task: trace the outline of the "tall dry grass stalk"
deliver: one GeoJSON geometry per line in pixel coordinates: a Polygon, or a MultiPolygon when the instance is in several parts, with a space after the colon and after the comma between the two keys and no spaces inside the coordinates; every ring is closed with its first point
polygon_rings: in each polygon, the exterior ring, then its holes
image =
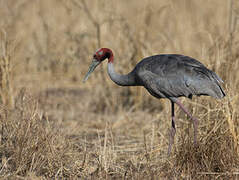
{"type": "Polygon", "coordinates": [[[5,30],[2,29],[0,35],[0,85],[1,103],[5,106],[11,108],[13,107],[13,98],[12,81],[12,69],[11,60],[14,48],[12,47],[14,47],[10,42],[8,39],[8,36],[5,30]]]}

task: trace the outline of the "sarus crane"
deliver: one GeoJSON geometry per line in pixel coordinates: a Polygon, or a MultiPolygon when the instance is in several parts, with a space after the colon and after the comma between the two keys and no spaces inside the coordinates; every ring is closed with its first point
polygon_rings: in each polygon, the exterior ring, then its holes
{"type": "Polygon", "coordinates": [[[197,145],[197,132],[198,122],[197,118],[193,117],[183,105],[178,98],[183,96],[192,99],[193,95],[201,96],[199,95],[211,96],[215,98],[222,98],[226,95],[219,83],[223,83],[222,79],[214,72],[205,67],[202,63],[188,56],[177,54],[161,54],[148,57],[141,60],[130,73],[123,75],[116,73],[114,69],[114,56],[112,51],[108,48],[101,48],[95,52],[93,56],[93,60],[83,81],[86,81],[97,66],[106,59],[108,59],[108,74],[115,83],[120,86],[142,86],[153,96],[159,99],[162,98],[168,98],[171,102],[171,111],[172,127],[170,133],[168,152],[170,154],[176,131],[175,124],[175,118],[174,105],[177,104],[183,112],[184,112],[189,116],[193,123],[194,131],[194,144],[197,145]]]}

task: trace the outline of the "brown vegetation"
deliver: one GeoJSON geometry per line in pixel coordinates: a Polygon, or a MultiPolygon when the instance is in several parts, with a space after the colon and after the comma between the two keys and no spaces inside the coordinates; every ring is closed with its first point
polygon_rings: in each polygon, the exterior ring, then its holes
{"type": "Polygon", "coordinates": [[[103,1],[91,0],[43,0],[39,1],[21,0],[0,0],[0,147],[0,177],[14,179],[80,178],[85,179],[183,179],[239,179],[238,133],[239,115],[239,92],[239,22],[239,4],[235,1],[174,0],[130,1],[107,0],[103,1]],[[192,146],[192,122],[177,108],[176,113],[176,121],[177,133],[171,156],[167,158],[168,137],[171,124],[170,117],[170,105],[168,100],[158,100],[152,97],[141,87],[117,87],[109,78],[106,72],[106,63],[100,66],[85,84],[81,82],[87,70],[94,52],[98,47],[108,47],[114,50],[116,70],[121,73],[128,73],[142,57],[163,53],[175,53],[188,55],[199,60],[222,77],[227,96],[222,100],[216,100],[210,97],[195,97],[192,101],[182,98],[183,102],[199,120],[199,143],[197,147],[192,146]]]}

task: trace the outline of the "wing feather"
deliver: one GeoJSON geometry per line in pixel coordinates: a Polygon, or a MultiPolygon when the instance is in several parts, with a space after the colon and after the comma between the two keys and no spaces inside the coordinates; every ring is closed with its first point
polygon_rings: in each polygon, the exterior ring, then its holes
{"type": "Polygon", "coordinates": [[[157,55],[143,60],[136,66],[137,70],[138,78],[142,85],[154,96],[159,98],[170,97],[179,97],[181,96],[190,97],[193,95],[207,95],[212,96],[218,98],[222,98],[225,94],[222,89],[220,85],[222,81],[214,72],[208,69],[201,63],[194,59],[187,56],[179,55],[157,55]]]}

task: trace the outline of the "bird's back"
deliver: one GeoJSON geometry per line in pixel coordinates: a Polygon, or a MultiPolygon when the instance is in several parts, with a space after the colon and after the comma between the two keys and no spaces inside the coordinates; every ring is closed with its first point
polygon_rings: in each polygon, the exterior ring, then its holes
{"type": "Polygon", "coordinates": [[[216,98],[221,98],[225,96],[225,94],[222,89],[220,85],[222,81],[214,72],[206,68],[203,64],[196,60],[190,57],[182,55],[174,54],[163,54],[161,55],[157,55],[145,58],[137,64],[134,70],[133,70],[137,76],[137,80],[139,84],[144,86],[151,94],[159,98],[162,97],[178,97],[183,96],[190,97],[193,95],[207,95],[212,96],[216,98]]]}

